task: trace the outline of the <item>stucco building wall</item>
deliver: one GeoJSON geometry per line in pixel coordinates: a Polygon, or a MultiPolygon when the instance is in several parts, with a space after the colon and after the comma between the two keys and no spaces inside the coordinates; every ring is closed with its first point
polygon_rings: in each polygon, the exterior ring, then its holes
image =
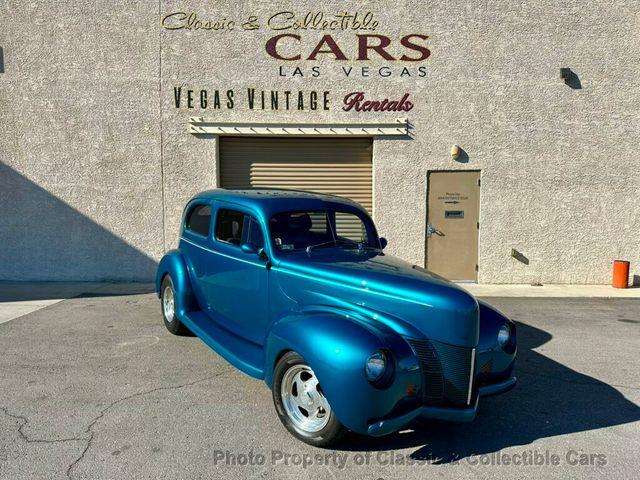
{"type": "Polygon", "coordinates": [[[31,2],[8,1],[0,3],[0,45],[3,51],[3,69],[0,80],[0,278],[18,280],[57,280],[148,279],[154,274],[155,260],[163,253],[159,102],[159,55],[158,6],[151,3],[125,2],[116,3],[61,1],[31,2]]]}
{"type": "MultiPolygon", "coordinates": [[[[149,279],[162,252],[176,245],[181,209],[192,194],[217,185],[217,138],[188,134],[189,116],[204,116],[222,122],[369,122],[407,117],[412,125],[410,139],[374,138],[374,216],[380,232],[389,239],[388,252],[424,265],[427,173],[436,170],[482,170],[478,280],[483,283],[607,283],[613,258],[629,259],[634,273],[639,274],[640,189],[640,43],[637,2],[528,1],[515,4],[507,0],[413,2],[297,2],[291,5],[274,5],[268,2],[112,2],[104,6],[81,2],[39,2],[36,7],[13,1],[3,3],[0,42],[4,55],[4,72],[0,74],[0,150],[3,222],[0,226],[0,279],[149,279]],[[374,33],[391,37],[394,49],[402,36],[413,32],[429,35],[430,58],[418,64],[380,59],[337,61],[327,54],[319,61],[279,62],[265,53],[265,42],[279,32],[263,28],[264,20],[278,11],[291,9],[300,16],[307,12],[372,11],[379,24],[374,33]],[[330,111],[249,110],[244,100],[246,90],[331,91],[330,111]],[[165,14],[196,11],[202,18],[260,19],[261,28],[249,31],[166,30],[160,24],[165,14]],[[239,100],[234,110],[175,107],[174,87],[186,89],[234,90],[239,100]],[[363,91],[372,99],[397,98],[408,92],[415,107],[409,112],[342,112],[342,97],[352,91],[363,91]],[[559,77],[560,67],[569,67],[579,76],[582,89],[569,88],[559,77]],[[468,156],[463,163],[450,159],[450,145],[459,144],[468,156]],[[369,76],[341,74],[340,67],[369,68],[369,76]],[[289,73],[298,65],[306,71],[303,77],[279,76],[280,65],[289,73]],[[509,256],[514,248],[530,259],[527,265],[509,256]],[[386,79],[375,72],[386,65],[395,73],[386,79]],[[315,79],[308,74],[312,66],[319,65],[323,74],[315,79]],[[404,65],[414,73],[410,78],[398,75],[404,65]],[[414,74],[419,66],[425,66],[425,77],[414,74]]],[[[301,52],[308,55],[324,33],[329,33],[351,58],[355,55],[357,31],[302,31],[301,52]]]]}

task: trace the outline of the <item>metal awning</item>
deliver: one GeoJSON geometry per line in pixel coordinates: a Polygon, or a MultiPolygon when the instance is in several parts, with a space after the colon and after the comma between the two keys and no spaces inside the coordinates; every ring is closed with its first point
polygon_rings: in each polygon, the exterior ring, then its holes
{"type": "Polygon", "coordinates": [[[256,136],[267,136],[271,135],[284,136],[333,136],[356,137],[387,136],[408,137],[410,125],[408,119],[397,119],[393,121],[372,123],[263,123],[257,122],[253,123],[223,122],[213,120],[202,117],[189,117],[189,132],[194,135],[205,134],[213,135],[256,136]]]}

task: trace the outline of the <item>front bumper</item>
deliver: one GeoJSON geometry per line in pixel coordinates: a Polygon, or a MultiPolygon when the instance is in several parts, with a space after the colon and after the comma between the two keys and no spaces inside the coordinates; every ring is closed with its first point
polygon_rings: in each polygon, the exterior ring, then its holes
{"type": "Polygon", "coordinates": [[[501,382],[479,387],[474,406],[467,408],[452,408],[432,406],[421,406],[405,414],[392,418],[375,421],[368,426],[368,434],[372,436],[380,436],[388,434],[398,430],[417,418],[426,418],[457,422],[470,422],[474,420],[476,413],[480,397],[501,394],[507,392],[515,387],[517,380],[515,376],[501,382]]]}

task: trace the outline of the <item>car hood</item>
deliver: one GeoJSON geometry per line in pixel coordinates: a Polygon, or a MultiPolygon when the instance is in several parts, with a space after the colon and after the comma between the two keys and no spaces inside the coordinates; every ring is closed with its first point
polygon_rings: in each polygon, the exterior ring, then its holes
{"type": "Polygon", "coordinates": [[[308,252],[293,252],[283,255],[276,267],[276,277],[282,291],[302,308],[332,307],[359,312],[366,317],[386,326],[405,336],[414,337],[424,337],[454,345],[474,347],[478,341],[478,304],[473,296],[457,285],[429,271],[378,251],[334,248],[323,248],[308,252]]]}

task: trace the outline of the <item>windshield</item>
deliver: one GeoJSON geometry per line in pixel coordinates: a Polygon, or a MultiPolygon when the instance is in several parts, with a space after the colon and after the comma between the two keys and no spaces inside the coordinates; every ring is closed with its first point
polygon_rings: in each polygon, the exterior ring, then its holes
{"type": "Polygon", "coordinates": [[[371,226],[356,214],[349,212],[328,210],[324,211],[305,211],[287,212],[274,215],[270,221],[270,234],[277,250],[282,251],[310,250],[325,247],[358,248],[378,248],[377,239],[371,226]]]}

